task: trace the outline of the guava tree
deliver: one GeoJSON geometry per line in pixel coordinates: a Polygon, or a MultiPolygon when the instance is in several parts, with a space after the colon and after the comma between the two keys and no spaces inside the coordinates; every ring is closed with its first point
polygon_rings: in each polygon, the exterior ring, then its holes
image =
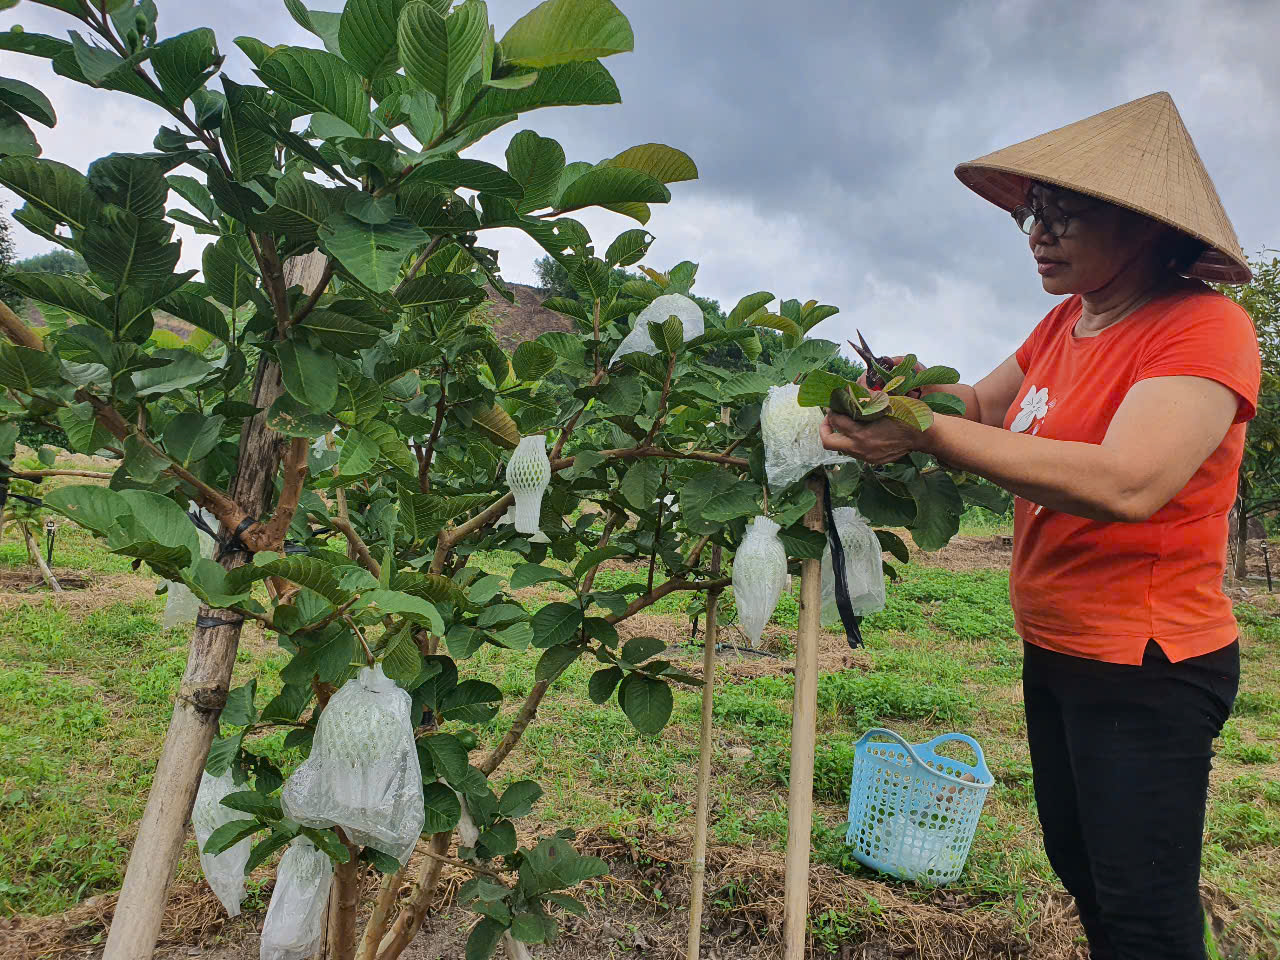
{"type": "MultiPolygon", "coordinates": [[[[303,834],[335,862],[327,947],[330,957],[392,960],[404,950],[427,918],[446,860],[472,871],[460,898],[480,915],[467,956],[517,955],[556,936],[555,912],[578,909],[565,890],[604,869],[558,835],[519,848],[513,821],[530,812],[542,788],[525,780],[495,792],[490,780],[518,744],[550,686],[583,655],[599,661],[589,692],[598,705],[615,699],[642,735],[659,732],[672,712],[671,683],[691,683],[647,636],[620,642],[616,625],[671,593],[721,590],[729,581],[711,570],[708,545],[730,551],[762,510],[779,522],[790,557],[818,557],[824,539],[799,521],[815,500],[805,483],[767,492],[758,417],[765,392],[821,369],[840,348],[805,335],[835,308],[755,293],[693,337],[674,315],[649,325],[646,348],[613,355],[656,298],[688,292],[697,272],[692,262],[624,281],[616,269],[639,263],[654,238],[641,227],[623,231],[601,252],[571,212],[596,205],[640,222],[697,168],[680,150],[649,142],[597,163],[568,162],[559,143],[526,129],[509,139],[505,168],[460,153],[533,108],[617,103],[618,89],[598,58],[632,48],[631,26],[610,0],[548,0],[497,37],[480,0],[351,0],[340,14],[285,7],[324,47],[289,47],[238,37],[260,83],[231,80],[210,29],[159,39],[155,3],[34,0],[79,20],[68,41],[13,29],[0,34],[0,49],[49,59],[56,73],[112,95],[135,96],[169,117],[149,150],[103,157],[83,172],[40,156],[35,137],[5,137],[0,182],[25,202],[14,216],[27,229],[85,258],[87,277],[17,272],[7,280],[57,321],[38,331],[1,306],[0,381],[5,419],[59,425],[71,450],[113,459],[109,484],[61,486],[45,503],[165,579],[188,586],[204,603],[107,945],[107,958],[150,957],[202,770],[232,773],[240,789],[223,802],[248,816],[205,843],[211,854],[253,837],[250,870],[303,834]],[[307,754],[327,701],[364,665],[376,662],[411,698],[426,809],[421,865],[404,896],[405,868],[382,851],[355,843],[340,829],[307,829],[283,816],[279,794],[290,765],[307,754]],[[576,320],[576,333],[547,333],[507,354],[471,313],[502,282],[484,230],[521,229],[565,267],[579,298],[548,303],[576,320]],[[512,504],[503,470],[520,437],[548,433],[552,479],[532,541],[502,522],[512,504]],[[484,645],[536,660],[535,683],[509,712],[498,687],[468,674],[467,661],[484,645]],[[291,655],[281,674],[227,689],[244,621],[255,620],[291,655]],[[633,587],[594,589],[598,565],[617,558],[644,565],[633,587]],[[207,238],[201,273],[179,270],[178,222],[207,238]],[[487,574],[473,558],[490,549],[515,549],[525,560],[508,579],[487,574]],[[361,876],[368,869],[385,875],[365,931],[355,930],[361,876]],[[707,360],[725,342],[741,343],[754,368],[730,371],[707,360]],[[202,556],[190,504],[216,517],[214,556],[202,556]],[[195,328],[181,345],[153,327],[160,310],[195,328]],[[541,582],[562,596],[533,610],[515,592],[541,582]],[[779,330],[785,347],[762,362],[756,330],[779,330]]],[[[833,474],[833,494],[879,523],[907,526],[922,547],[938,547],[956,531],[964,493],[943,471],[919,458],[875,471],[850,465],[833,474]]],[[[53,118],[53,107],[33,87],[0,81],[6,125],[53,118]]],[[[905,561],[902,541],[884,531],[885,547],[905,561]]]]}

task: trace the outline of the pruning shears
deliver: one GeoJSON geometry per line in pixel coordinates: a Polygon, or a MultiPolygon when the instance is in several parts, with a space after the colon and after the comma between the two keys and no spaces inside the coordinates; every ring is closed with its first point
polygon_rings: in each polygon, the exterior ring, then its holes
{"type": "MultiPolygon", "coordinates": [[[[892,372],[898,364],[893,358],[886,356],[877,356],[867,343],[861,332],[856,330],[859,344],[848,341],[850,346],[859,356],[866,366],[866,386],[872,391],[884,389],[892,372]]],[[[919,391],[914,390],[905,394],[910,397],[919,398],[919,391]]]]}
{"type": "Polygon", "coordinates": [[[896,365],[891,357],[883,356],[877,356],[867,343],[860,330],[855,330],[859,341],[858,345],[848,340],[850,345],[863,361],[866,366],[866,381],[868,389],[879,390],[884,388],[887,382],[886,378],[896,365]]]}

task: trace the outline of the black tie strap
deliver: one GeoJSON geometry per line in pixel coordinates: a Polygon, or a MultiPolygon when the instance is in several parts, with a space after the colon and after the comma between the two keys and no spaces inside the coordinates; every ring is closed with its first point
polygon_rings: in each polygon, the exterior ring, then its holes
{"type": "Polygon", "coordinates": [[[860,629],[861,618],[854,614],[850,598],[844,549],[835,520],[831,497],[829,478],[824,470],[823,475],[823,505],[828,541],[831,549],[836,603],[849,645],[853,649],[857,649],[864,644],[860,629]]]}

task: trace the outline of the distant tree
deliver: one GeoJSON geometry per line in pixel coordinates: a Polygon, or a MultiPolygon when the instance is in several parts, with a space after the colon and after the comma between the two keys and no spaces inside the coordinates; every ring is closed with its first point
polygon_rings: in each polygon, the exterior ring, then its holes
{"type": "MultiPolygon", "coordinates": [[[[534,261],[535,274],[537,275],[539,288],[545,292],[547,297],[562,297],[577,301],[581,298],[570,281],[567,271],[563,265],[548,255],[534,261]]],[[[616,266],[611,272],[619,284],[630,279],[641,279],[642,275],[616,266]]]]}
{"type": "Polygon", "coordinates": [[[88,266],[81,255],[68,250],[56,248],[45,253],[32,256],[18,262],[13,269],[23,272],[36,272],[63,275],[82,275],[88,273],[88,266]]]}
{"type": "Polygon", "coordinates": [[[563,265],[549,256],[544,256],[534,261],[534,267],[538,280],[538,287],[549,297],[557,296],[577,300],[577,294],[569,280],[567,272],[563,265]]]}

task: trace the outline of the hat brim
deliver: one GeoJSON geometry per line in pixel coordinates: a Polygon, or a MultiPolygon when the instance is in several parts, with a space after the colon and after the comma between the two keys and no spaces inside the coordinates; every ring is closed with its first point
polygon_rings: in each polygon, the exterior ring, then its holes
{"type": "Polygon", "coordinates": [[[1187,276],[1211,283],[1246,284],[1252,281],[1252,272],[1247,262],[1220,248],[1208,238],[1150,210],[1140,208],[1080,183],[1070,183],[1039,174],[1035,175],[1011,167],[970,161],[954,168],[957,178],[978,195],[1007,211],[1025,203],[1028,190],[1033,180],[1078,192],[1139,213],[1191,236],[1206,244],[1206,250],[1185,272],[1187,276]]]}

